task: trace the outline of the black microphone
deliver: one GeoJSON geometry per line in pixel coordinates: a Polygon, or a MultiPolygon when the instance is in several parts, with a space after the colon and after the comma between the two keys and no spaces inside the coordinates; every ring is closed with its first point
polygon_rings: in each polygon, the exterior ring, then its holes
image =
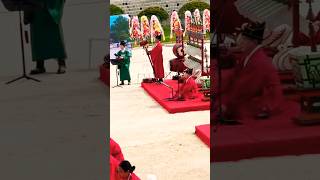
{"type": "Polygon", "coordinates": [[[25,31],[25,38],[27,45],[29,42],[29,38],[28,31],[25,30],[24,33],[25,31]]]}

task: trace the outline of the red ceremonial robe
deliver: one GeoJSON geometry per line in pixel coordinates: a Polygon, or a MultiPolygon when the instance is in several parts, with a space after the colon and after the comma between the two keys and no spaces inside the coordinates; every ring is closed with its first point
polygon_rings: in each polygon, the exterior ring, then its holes
{"type": "Polygon", "coordinates": [[[120,147],[118,143],[116,143],[111,137],[110,139],[110,155],[111,155],[116,159],[119,161],[123,161],[124,159],[124,157],[120,147]]]}
{"type": "MultiPolygon", "coordinates": [[[[270,59],[260,47],[250,58],[249,58],[246,65],[242,62],[237,64],[232,70],[224,71],[222,73],[222,103],[226,108],[226,113],[233,118],[237,120],[246,119],[254,119],[263,109],[267,109],[271,116],[281,111],[283,100],[282,88],[278,74],[270,59]]],[[[217,107],[217,103],[216,105],[213,107],[217,107]]]]}
{"type": "Polygon", "coordinates": [[[181,94],[183,98],[193,98],[195,97],[197,93],[197,89],[198,87],[193,77],[191,75],[181,87],[181,94]]]}
{"type": "Polygon", "coordinates": [[[320,44],[320,27],[317,33],[316,32],[315,38],[316,44],[320,44]]]}
{"type": "Polygon", "coordinates": [[[119,164],[119,161],[116,159],[111,155],[110,156],[110,180],[117,180],[116,176],[117,174],[117,168],[119,164]]]}
{"type": "MultiPolygon", "coordinates": [[[[118,167],[120,163],[121,162],[116,159],[111,155],[110,156],[110,180],[122,180],[122,179],[118,177],[117,170],[118,167]]],[[[133,173],[131,174],[129,179],[125,179],[128,180],[140,180],[140,178],[138,177],[133,173]]]]}
{"type": "Polygon", "coordinates": [[[155,77],[156,78],[161,79],[159,78],[164,78],[164,71],[163,62],[162,47],[161,42],[158,42],[155,47],[151,50],[150,54],[154,69],[155,77]]]}

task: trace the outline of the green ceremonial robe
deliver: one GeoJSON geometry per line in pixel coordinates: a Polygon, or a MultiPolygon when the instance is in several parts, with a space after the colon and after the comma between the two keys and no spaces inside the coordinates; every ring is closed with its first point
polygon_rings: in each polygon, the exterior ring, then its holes
{"type": "Polygon", "coordinates": [[[30,25],[32,56],[33,61],[43,60],[50,59],[66,59],[66,54],[61,23],[61,22],[65,0],[42,0],[45,4],[45,8],[33,12],[31,21],[30,25]]]}
{"type": "Polygon", "coordinates": [[[123,59],[123,60],[119,66],[120,72],[120,80],[122,81],[126,80],[131,81],[131,78],[129,70],[130,64],[130,58],[131,56],[129,51],[125,50],[123,51],[119,51],[117,54],[117,55],[122,57],[123,59]]]}

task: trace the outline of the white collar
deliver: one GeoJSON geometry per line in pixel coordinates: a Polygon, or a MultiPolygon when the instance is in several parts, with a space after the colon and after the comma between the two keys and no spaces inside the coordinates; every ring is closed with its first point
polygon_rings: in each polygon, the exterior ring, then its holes
{"type": "Polygon", "coordinates": [[[245,58],[243,67],[246,67],[249,62],[249,61],[251,58],[255,53],[256,52],[262,47],[262,45],[258,45],[253,51],[251,51],[249,55],[245,58]]]}

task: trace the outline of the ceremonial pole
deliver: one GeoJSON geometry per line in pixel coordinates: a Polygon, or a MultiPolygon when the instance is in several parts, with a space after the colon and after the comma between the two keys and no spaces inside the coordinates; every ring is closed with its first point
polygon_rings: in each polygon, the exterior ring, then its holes
{"type": "Polygon", "coordinates": [[[299,9],[300,7],[299,0],[291,0],[292,8],[292,13],[293,29],[293,37],[292,42],[294,47],[298,47],[299,45],[299,41],[300,25],[300,9],[299,9]]]}

